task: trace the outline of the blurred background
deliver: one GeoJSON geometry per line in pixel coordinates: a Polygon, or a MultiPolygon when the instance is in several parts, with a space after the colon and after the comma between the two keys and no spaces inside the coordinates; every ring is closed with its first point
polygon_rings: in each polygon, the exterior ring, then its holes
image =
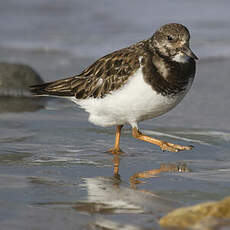
{"type": "MultiPolygon", "coordinates": [[[[48,100],[45,107],[35,112],[27,112],[28,108],[15,112],[7,111],[5,98],[0,100],[0,222],[3,229],[123,229],[146,229],[159,228],[157,222],[159,218],[175,207],[209,200],[222,198],[230,193],[230,151],[230,24],[230,1],[204,0],[200,1],[168,0],[115,0],[9,0],[0,2],[0,62],[20,63],[29,65],[40,74],[44,81],[50,81],[77,74],[101,56],[149,37],[163,24],[174,22],[184,24],[191,31],[190,47],[198,57],[196,78],[190,91],[184,100],[175,109],[159,118],[143,122],[141,126],[146,133],[169,141],[196,145],[192,152],[170,153],[162,153],[157,147],[132,139],[128,125],[122,133],[121,148],[125,151],[120,160],[120,180],[112,179],[113,157],[104,151],[113,145],[114,137],[114,128],[100,128],[88,123],[87,114],[69,101],[48,100]],[[148,179],[148,183],[139,185],[140,190],[129,189],[129,179],[134,173],[160,167],[161,162],[174,164],[183,163],[190,168],[185,173],[169,172],[160,177],[148,179]],[[151,195],[144,195],[141,189],[149,191],[151,195]]],[[[21,100],[21,107],[26,104],[21,100]]]]}

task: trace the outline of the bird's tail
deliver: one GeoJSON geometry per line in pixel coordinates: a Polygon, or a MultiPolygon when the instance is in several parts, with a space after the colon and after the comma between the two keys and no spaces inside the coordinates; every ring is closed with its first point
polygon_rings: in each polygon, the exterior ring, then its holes
{"type": "Polygon", "coordinates": [[[67,79],[63,79],[52,82],[47,83],[43,84],[35,85],[30,87],[30,90],[33,95],[42,96],[58,96],[62,97],[69,96],[74,96],[74,94],[71,89],[71,83],[72,79],[70,78],[65,78],[67,79]]]}

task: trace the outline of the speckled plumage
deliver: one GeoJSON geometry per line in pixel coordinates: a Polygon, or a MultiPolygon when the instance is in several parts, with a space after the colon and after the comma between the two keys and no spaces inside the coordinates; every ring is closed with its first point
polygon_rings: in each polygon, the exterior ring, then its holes
{"type": "MultiPolygon", "coordinates": [[[[127,81],[137,70],[140,66],[139,61],[139,57],[142,57],[143,71],[146,82],[151,85],[154,90],[165,95],[170,94],[174,94],[182,90],[188,81],[189,77],[194,77],[195,71],[195,63],[193,59],[190,59],[188,63],[182,64],[175,62],[169,58],[174,55],[171,48],[163,48],[161,45],[162,37],[162,33],[156,32],[150,39],[144,40],[128,47],[114,52],[102,57],[78,75],[68,78],[59,80],[49,83],[32,87],[32,91],[36,94],[43,94],[61,96],[74,96],[78,99],[85,99],[90,97],[97,98],[101,98],[124,85],[127,81]],[[157,61],[160,65],[164,65],[168,72],[168,76],[163,76],[157,64],[157,61]]],[[[189,36],[188,30],[183,26],[179,24],[175,24],[175,29],[171,30],[171,26],[167,25],[165,27],[166,30],[165,35],[170,34],[176,37],[177,33],[180,39],[184,36],[189,36]]]]}
{"type": "MultiPolygon", "coordinates": [[[[128,123],[136,130],[140,121],[158,116],[165,113],[177,105],[182,99],[190,88],[195,75],[195,61],[196,57],[189,47],[190,34],[187,28],[180,24],[172,23],[163,26],[153,34],[150,38],[109,54],[99,59],[81,73],[75,76],[36,86],[31,86],[31,92],[36,95],[46,95],[66,97],[73,101],[89,113],[89,121],[97,125],[104,126],[116,125],[119,126],[128,123]]],[[[139,133],[134,131],[134,136],[138,138],[139,133]]],[[[171,151],[172,147],[167,146],[166,148],[171,151]]]]}

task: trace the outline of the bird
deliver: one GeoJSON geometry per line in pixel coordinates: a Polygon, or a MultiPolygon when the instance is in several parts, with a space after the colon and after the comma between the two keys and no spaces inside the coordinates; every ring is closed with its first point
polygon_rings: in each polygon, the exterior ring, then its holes
{"type": "Polygon", "coordinates": [[[30,87],[31,93],[37,96],[48,96],[63,97],[69,99],[75,103],[89,114],[88,120],[95,125],[104,127],[111,126],[116,126],[115,145],[108,151],[114,154],[119,154],[123,152],[120,147],[120,139],[122,127],[126,124],[130,125],[132,129],[132,136],[137,139],[157,145],[164,151],[168,151],[177,152],[181,150],[190,150],[194,147],[190,145],[185,146],[168,142],[148,136],[142,133],[138,127],[139,122],[159,116],[174,108],[184,97],[190,88],[195,77],[197,56],[192,51],[189,46],[190,36],[189,30],[184,25],[177,23],[170,23],[162,26],[154,32],[150,38],[143,40],[124,48],[115,51],[100,58],[91,65],[83,70],[80,74],[51,82],[30,87]]]}

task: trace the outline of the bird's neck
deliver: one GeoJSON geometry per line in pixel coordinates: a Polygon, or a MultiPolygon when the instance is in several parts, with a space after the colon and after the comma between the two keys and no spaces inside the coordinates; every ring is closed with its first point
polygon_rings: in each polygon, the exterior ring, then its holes
{"type": "Polygon", "coordinates": [[[194,67],[190,70],[183,63],[183,65],[176,62],[171,61],[160,56],[156,53],[148,53],[146,52],[144,56],[143,63],[144,63],[143,68],[143,73],[145,81],[150,85],[151,85],[154,90],[163,95],[174,95],[181,91],[183,91],[186,85],[188,84],[189,78],[194,71],[194,67]]]}
{"type": "Polygon", "coordinates": [[[166,59],[158,54],[156,51],[155,53],[153,53],[151,58],[152,60],[152,64],[155,66],[156,70],[162,78],[163,77],[166,81],[167,80],[169,75],[170,75],[171,71],[171,68],[172,64],[170,60],[168,59],[166,59]]]}

